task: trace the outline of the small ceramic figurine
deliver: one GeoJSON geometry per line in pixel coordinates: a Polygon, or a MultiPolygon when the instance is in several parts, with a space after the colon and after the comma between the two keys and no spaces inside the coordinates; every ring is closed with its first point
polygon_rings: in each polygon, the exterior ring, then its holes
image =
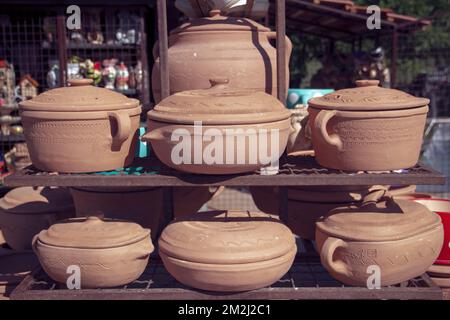
{"type": "Polygon", "coordinates": [[[93,31],[95,32],[89,32],[87,35],[88,42],[94,44],[101,44],[104,42],[104,38],[101,32],[97,31],[93,31]]]}
{"type": "Polygon", "coordinates": [[[104,67],[103,72],[102,72],[105,83],[105,88],[113,90],[115,89],[115,86],[114,86],[117,73],[115,66],[117,62],[117,59],[106,59],[102,62],[104,67]]]}
{"type": "Polygon", "coordinates": [[[124,63],[125,62],[121,62],[117,69],[116,88],[119,90],[128,90],[128,87],[129,73],[128,69],[124,63]]]}
{"type": "Polygon", "coordinates": [[[58,86],[59,84],[59,67],[58,62],[53,62],[51,63],[50,64],[50,69],[47,73],[46,82],[47,80],[47,86],[50,88],[54,88],[58,86]]]}
{"type": "Polygon", "coordinates": [[[21,92],[21,94],[24,100],[31,99],[37,96],[38,92],[37,89],[39,85],[37,81],[32,78],[30,74],[26,74],[28,75],[23,76],[20,81],[19,83],[21,92]]]}

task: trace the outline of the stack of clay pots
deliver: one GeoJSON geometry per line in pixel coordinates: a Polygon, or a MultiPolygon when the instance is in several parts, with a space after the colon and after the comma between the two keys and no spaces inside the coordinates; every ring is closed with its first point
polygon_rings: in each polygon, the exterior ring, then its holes
{"type": "MultiPolygon", "coordinates": [[[[303,238],[316,240],[322,264],[338,280],[348,285],[366,286],[370,265],[380,268],[381,285],[391,285],[419,276],[433,264],[441,250],[444,234],[440,217],[417,202],[394,198],[386,186],[354,186],[349,187],[290,188],[288,192],[288,227],[269,214],[277,214],[277,188],[253,188],[252,192],[256,203],[264,213],[238,211],[196,212],[213,194],[208,188],[174,189],[176,219],[163,230],[158,241],[160,255],[167,270],[181,283],[202,290],[234,292],[262,288],[279,280],[291,267],[297,251],[293,232],[303,238]]],[[[276,49],[269,43],[277,34],[249,19],[225,17],[217,10],[212,10],[209,17],[194,19],[174,30],[169,37],[170,96],[161,100],[159,83],[160,69],[157,45],[153,50],[155,62],[152,74],[152,88],[157,105],[147,115],[147,133],[141,138],[150,143],[155,154],[164,164],[176,170],[198,174],[236,174],[254,171],[275,164],[286,148],[289,135],[292,131],[290,113],[274,96],[277,91],[276,49]]],[[[85,188],[71,188],[77,217],[41,225],[35,230],[32,245],[42,266],[51,278],[61,283],[68,281],[68,268],[75,265],[81,270],[81,288],[103,288],[123,285],[135,280],[143,273],[153,248],[151,234],[157,235],[163,200],[161,188],[85,188]]],[[[21,103],[21,116],[33,166],[44,171],[70,173],[107,171],[131,165],[135,154],[141,109],[139,102],[112,91],[91,86],[92,80],[70,80],[70,87],[50,90],[33,99],[21,103]]],[[[342,90],[309,101],[309,123],[317,162],[326,168],[355,171],[376,171],[406,169],[417,164],[429,101],[398,91],[379,87],[377,81],[361,80],[356,82],[357,88],[342,90]]],[[[285,39],[287,62],[291,52],[291,42],[285,39]]],[[[6,198],[4,210],[10,210],[11,202],[6,198]]],[[[9,230],[2,225],[6,238],[9,230]]]]}

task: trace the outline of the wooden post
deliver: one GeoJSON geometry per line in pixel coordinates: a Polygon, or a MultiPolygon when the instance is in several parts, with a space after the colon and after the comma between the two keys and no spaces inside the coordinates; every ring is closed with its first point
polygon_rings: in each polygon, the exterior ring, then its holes
{"type": "Polygon", "coordinates": [[[392,38],[391,59],[391,71],[390,69],[391,75],[391,87],[395,89],[396,84],[397,72],[397,68],[398,48],[398,33],[396,28],[395,27],[392,34],[392,38]]]}
{"type": "Polygon", "coordinates": [[[276,36],[277,44],[276,42],[277,50],[277,84],[278,88],[277,95],[278,99],[284,104],[286,103],[285,98],[286,100],[286,66],[285,43],[286,24],[285,19],[285,0],[276,0],[276,36]]]}
{"type": "Polygon", "coordinates": [[[169,76],[168,59],[168,42],[167,19],[167,11],[166,0],[157,0],[157,11],[158,31],[159,53],[160,72],[161,92],[161,100],[169,96],[170,94],[169,76]]]}
{"type": "Polygon", "coordinates": [[[57,18],[57,41],[58,49],[59,71],[59,86],[62,87],[66,86],[67,64],[67,57],[66,34],[66,29],[65,16],[63,12],[59,12],[57,18]]]}

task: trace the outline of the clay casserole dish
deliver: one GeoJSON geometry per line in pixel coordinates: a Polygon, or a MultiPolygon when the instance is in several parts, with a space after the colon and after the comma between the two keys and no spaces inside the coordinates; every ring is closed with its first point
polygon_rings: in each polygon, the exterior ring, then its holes
{"type": "Polygon", "coordinates": [[[267,286],[277,281],[288,271],[292,264],[297,250],[294,237],[288,228],[278,220],[266,214],[240,211],[212,211],[199,213],[190,216],[175,220],[163,231],[159,241],[160,255],[167,270],[179,281],[184,284],[195,288],[212,291],[233,292],[257,289],[267,286]]]}
{"type": "Polygon", "coordinates": [[[313,145],[317,162],[321,165],[328,168],[353,171],[360,171],[371,170],[375,171],[404,169],[412,167],[417,163],[420,153],[428,108],[429,100],[424,98],[417,98],[401,91],[379,87],[377,80],[357,80],[357,88],[339,90],[321,97],[311,99],[308,101],[313,145]]]}
{"type": "Polygon", "coordinates": [[[146,268],[150,253],[154,250],[150,237],[150,230],[144,229],[137,224],[120,220],[106,219],[101,219],[94,217],[69,219],[53,225],[47,230],[42,231],[33,238],[33,248],[39,259],[41,265],[45,272],[55,281],[65,284],[70,275],[67,271],[69,266],[76,266],[80,267],[81,283],[81,288],[104,288],[124,285],[137,279],[146,268]]]}
{"type": "Polygon", "coordinates": [[[43,171],[71,173],[106,171],[130,165],[133,160],[140,118],[141,108],[138,100],[129,98],[119,93],[107,89],[91,86],[92,79],[69,80],[70,87],[57,88],[47,91],[30,100],[20,102],[20,112],[24,128],[24,132],[33,165],[43,171]]]}

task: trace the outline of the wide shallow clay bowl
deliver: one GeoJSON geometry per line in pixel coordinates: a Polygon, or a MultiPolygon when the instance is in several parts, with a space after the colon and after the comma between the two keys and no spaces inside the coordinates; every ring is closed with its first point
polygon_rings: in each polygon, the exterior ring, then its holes
{"type": "Polygon", "coordinates": [[[444,243],[441,251],[435,263],[436,264],[441,264],[450,266],[450,199],[427,198],[419,199],[415,198],[417,199],[413,200],[425,206],[430,210],[438,214],[441,218],[444,229],[444,243]]]}
{"type": "Polygon", "coordinates": [[[150,142],[158,158],[168,166],[181,171],[202,174],[231,174],[248,172],[277,163],[279,158],[284,152],[291,129],[290,122],[290,112],[275,98],[263,92],[245,91],[237,88],[225,78],[211,79],[211,88],[176,93],[160,102],[153,110],[149,111],[147,123],[148,131],[142,139],[150,142]]]}
{"type": "MultiPolygon", "coordinates": [[[[288,187],[288,219],[287,224],[293,233],[304,239],[315,240],[315,235],[316,222],[320,217],[324,216],[331,210],[344,205],[359,202],[373,188],[379,188],[379,186],[310,186],[306,187],[288,187]]],[[[277,187],[250,187],[251,194],[256,205],[262,212],[279,215],[279,199],[277,187]]],[[[410,189],[405,187],[404,192],[410,191],[410,189]]],[[[401,190],[396,190],[398,195],[401,190]]]]}
{"type": "MultiPolygon", "coordinates": [[[[276,50],[269,41],[276,39],[276,33],[265,27],[247,18],[236,18],[220,15],[220,11],[213,10],[210,17],[191,20],[172,31],[169,37],[168,63],[170,71],[169,78],[171,95],[175,93],[188,90],[205,89],[209,87],[208,79],[218,77],[226,77],[239,88],[264,92],[277,96],[277,69],[276,50]]],[[[159,48],[156,44],[153,51],[155,61],[152,72],[152,91],[156,102],[160,102],[160,69],[159,48]]],[[[285,40],[286,52],[286,83],[289,83],[289,60],[292,48],[291,42],[286,36],[285,40]]]]}
{"type": "MultiPolygon", "coordinates": [[[[160,222],[160,218],[164,213],[164,198],[163,189],[158,187],[150,188],[123,187],[83,188],[76,188],[71,188],[72,197],[73,196],[77,217],[85,217],[93,215],[107,218],[120,219],[131,221],[137,223],[143,227],[152,230],[152,235],[157,236],[160,222]]],[[[173,188],[173,208],[175,217],[185,215],[196,213],[206,202],[214,196],[215,192],[206,187],[198,187],[194,188],[188,187],[173,188]]]]}
{"type": "Polygon", "coordinates": [[[450,288],[450,278],[444,278],[434,277],[430,277],[433,282],[438,286],[442,288],[450,288]]]}
{"type": "Polygon", "coordinates": [[[139,126],[141,109],[138,99],[130,99],[119,93],[107,89],[91,86],[92,79],[69,80],[70,87],[57,88],[47,91],[32,99],[20,102],[20,111],[26,140],[33,165],[43,171],[71,173],[106,171],[130,165],[134,158],[135,148],[138,135],[137,131],[139,126]]]}
{"type": "Polygon", "coordinates": [[[317,162],[324,167],[352,171],[379,171],[411,168],[417,163],[420,153],[429,100],[424,98],[417,98],[397,90],[382,88],[378,86],[378,81],[372,80],[357,80],[357,88],[340,90],[321,97],[310,99],[309,103],[310,124],[312,131],[312,141],[317,162]]]}
{"type": "Polygon", "coordinates": [[[149,255],[154,250],[150,237],[150,230],[145,229],[134,223],[110,219],[100,219],[96,217],[70,219],[56,224],[36,235],[33,241],[33,248],[39,258],[40,264],[47,274],[56,281],[66,285],[69,275],[66,270],[70,266],[76,266],[80,267],[81,283],[81,288],[104,288],[124,285],[137,279],[143,272],[147,266],[149,255]]]}
{"type": "Polygon", "coordinates": [[[0,199],[0,227],[6,242],[13,250],[30,250],[33,237],[42,230],[46,229],[55,222],[59,220],[70,218],[75,216],[75,212],[73,202],[69,190],[64,188],[44,187],[20,187],[12,190],[0,199]]]}
{"type": "Polygon", "coordinates": [[[394,200],[390,197],[380,196],[386,191],[375,191],[365,197],[362,204],[336,208],[316,223],[316,241],[322,264],[334,278],[348,285],[365,287],[369,278],[368,268],[372,266],[378,266],[381,273],[380,284],[384,286],[396,284],[420,276],[433,264],[441,249],[443,241],[443,229],[439,216],[432,212],[422,205],[409,200],[394,200]]]}
{"type": "Polygon", "coordinates": [[[294,237],[288,228],[278,220],[266,214],[236,211],[216,211],[214,212],[205,212],[175,220],[163,232],[159,240],[160,255],[167,270],[180,282],[191,287],[210,291],[233,292],[252,290],[268,286],[280,279],[291,267],[297,251],[294,237]]]}
{"type": "Polygon", "coordinates": [[[427,271],[427,273],[431,276],[441,278],[450,278],[450,265],[441,265],[433,264],[427,271]]]}

